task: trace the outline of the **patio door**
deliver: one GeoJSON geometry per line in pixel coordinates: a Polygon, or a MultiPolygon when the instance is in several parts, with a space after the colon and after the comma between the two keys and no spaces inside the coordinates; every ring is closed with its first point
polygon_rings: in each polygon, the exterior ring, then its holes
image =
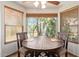
{"type": "Polygon", "coordinates": [[[27,17],[27,27],[28,37],[36,37],[42,35],[48,36],[51,37],[55,37],[56,35],[57,30],[56,32],[57,21],[57,17],[27,17]]]}

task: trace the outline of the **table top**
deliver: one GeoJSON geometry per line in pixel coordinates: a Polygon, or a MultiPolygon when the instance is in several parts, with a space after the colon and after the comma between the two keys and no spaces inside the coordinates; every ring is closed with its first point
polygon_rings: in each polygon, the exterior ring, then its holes
{"type": "Polygon", "coordinates": [[[49,38],[45,36],[40,36],[36,38],[30,38],[26,40],[24,40],[22,44],[24,48],[25,47],[30,49],[41,50],[46,50],[55,49],[59,48],[63,46],[63,44],[60,40],[53,38],[49,38]]]}

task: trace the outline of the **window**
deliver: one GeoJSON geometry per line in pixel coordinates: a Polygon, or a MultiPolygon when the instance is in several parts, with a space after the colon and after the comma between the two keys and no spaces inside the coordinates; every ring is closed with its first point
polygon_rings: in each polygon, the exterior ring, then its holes
{"type": "Polygon", "coordinates": [[[4,30],[5,32],[5,43],[16,41],[16,33],[18,32],[22,32],[22,27],[23,27],[22,23],[23,19],[23,13],[19,11],[9,7],[5,6],[5,26],[4,24],[5,28],[4,30]]]}
{"type": "Polygon", "coordinates": [[[55,37],[56,35],[56,31],[57,33],[56,29],[57,19],[57,17],[28,17],[27,20],[27,28],[28,36],[31,37],[36,37],[41,35],[45,35],[51,37],[55,37]]]}
{"type": "Polygon", "coordinates": [[[61,31],[68,32],[69,34],[69,39],[68,40],[75,43],[79,43],[78,40],[79,40],[78,37],[79,34],[77,33],[79,32],[78,29],[79,26],[78,21],[79,23],[78,16],[78,7],[75,7],[71,9],[62,13],[61,14],[61,31]]]}

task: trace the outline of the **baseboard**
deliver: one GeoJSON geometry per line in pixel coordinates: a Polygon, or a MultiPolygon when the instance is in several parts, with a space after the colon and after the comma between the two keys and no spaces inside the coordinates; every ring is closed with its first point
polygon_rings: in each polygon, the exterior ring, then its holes
{"type": "Polygon", "coordinates": [[[17,51],[13,53],[5,57],[8,57],[17,53],[17,51]]]}
{"type": "Polygon", "coordinates": [[[75,57],[79,57],[79,56],[73,54],[69,52],[67,52],[75,57]]]}

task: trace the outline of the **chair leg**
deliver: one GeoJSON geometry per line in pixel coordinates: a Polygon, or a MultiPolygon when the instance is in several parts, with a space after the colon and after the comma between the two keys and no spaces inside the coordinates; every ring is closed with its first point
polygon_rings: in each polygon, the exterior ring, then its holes
{"type": "Polygon", "coordinates": [[[26,51],[24,57],[26,57],[27,53],[26,51]]]}
{"type": "Polygon", "coordinates": [[[68,55],[67,51],[66,50],[65,57],[69,56],[68,55]]]}
{"type": "Polygon", "coordinates": [[[31,51],[31,57],[34,57],[34,51],[31,51]]]}
{"type": "Polygon", "coordinates": [[[20,52],[18,50],[18,57],[20,57],[20,52]]]}
{"type": "Polygon", "coordinates": [[[39,56],[41,52],[37,51],[35,51],[35,57],[38,57],[39,56]]]}

